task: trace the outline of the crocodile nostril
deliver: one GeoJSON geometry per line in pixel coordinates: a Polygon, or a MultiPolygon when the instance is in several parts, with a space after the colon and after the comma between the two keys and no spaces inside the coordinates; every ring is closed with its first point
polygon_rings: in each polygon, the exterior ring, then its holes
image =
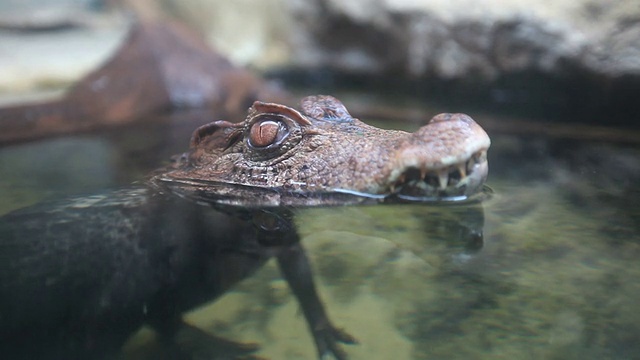
{"type": "Polygon", "coordinates": [[[434,116],[429,122],[429,123],[433,123],[440,122],[450,121],[455,114],[449,113],[442,113],[434,116]]]}
{"type": "Polygon", "coordinates": [[[428,123],[448,122],[452,122],[454,121],[469,124],[474,122],[472,118],[465,114],[461,113],[442,113],[434,116],[428,123]]]}

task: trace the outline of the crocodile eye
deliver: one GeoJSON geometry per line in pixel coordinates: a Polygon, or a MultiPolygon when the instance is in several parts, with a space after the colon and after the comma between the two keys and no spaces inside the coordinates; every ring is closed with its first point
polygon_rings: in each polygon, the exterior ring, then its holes
{"type": "Polygon", "coordinates": [[[299,124],[287,117],[276,114],[259,114],[247,121],[247,126],[244,131],[244,140],[246,145],[243,150],[246,157],[253,161],[263,161],[277,159],[282,155],[286,153],[293,148],[300,142],[304,135],[299,124]]]}
{"type": "Polygon", "coordinates": [[[258,148],[263,148],[273,144],[283,139],[287,132],[285,126],[281,122],[270,120],[263,120],[252,125],[249,131],[249,141],[251,146],[258,148]]]}
{"type": "Polygon", "coordinates": [[[279,124],[273,121],[263,121],[253,125],[250,130],[250,141],[252,146],[257,147],[264,147],[274,143],[277,138],[279,128],[279,124]]]}

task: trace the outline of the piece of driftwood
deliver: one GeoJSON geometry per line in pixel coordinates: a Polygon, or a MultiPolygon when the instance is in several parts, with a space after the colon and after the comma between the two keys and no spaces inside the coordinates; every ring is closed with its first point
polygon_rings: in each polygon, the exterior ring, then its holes
{"type": "Polygon", "coordinates": [[[72,87],[62,99],[46,103],[18,105],[0,109],[0,143],[16,142],[56,135],[90,130],[133,122],[144,117],[181,107],[208,107],[223,115],[231,117],[244,113],[254,100],[283,101],[283,93],[249,71],[234,66],[226,58],[212,50],[199,34],[179,22],[154,16],[137,16],[124,43],[104,65],[89,74],[72,87]]]}

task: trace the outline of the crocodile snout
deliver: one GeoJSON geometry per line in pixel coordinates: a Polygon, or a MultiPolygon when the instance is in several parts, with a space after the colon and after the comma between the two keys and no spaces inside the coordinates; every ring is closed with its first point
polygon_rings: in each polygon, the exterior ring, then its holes
{"type": "Polygon", "coordinates": [[[490,139],[484,130],[470,117],[464,114],[452,114],[446,113],[435,116],[427,125],[399,140],[397,145],[397,149],[389,165],[389,176],[386,183],[387,191],[405,196],[422,197],[442,197],[468,195],[478,192],[480,188],[485,181],[488,173],[487,151],[490,145],[490,139]]]}

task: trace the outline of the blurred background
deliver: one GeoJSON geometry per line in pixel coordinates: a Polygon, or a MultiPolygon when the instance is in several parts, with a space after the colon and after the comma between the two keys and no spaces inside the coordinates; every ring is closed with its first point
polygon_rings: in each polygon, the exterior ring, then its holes
{"type": "Polygon", "coordinates": [[[413,97],[417,100],[436,101],[458,107],[476,107],[546,120],[636,126],[640,111],[637,95],[640,91],[640,2],[629,0],[561,0],[532,2],[521,0],[356,0],[347,2],[336,0],[243,0],[235,1],[197,0],[0,0],[0,103],[5,104],[61,90],[104,61],[122,41],[131,21],[131,8],[153,8],[200,31],[215,48],[234,62],[292,87],[330,91],[340,89],[363,89],[390,97],[413,97]]]}

